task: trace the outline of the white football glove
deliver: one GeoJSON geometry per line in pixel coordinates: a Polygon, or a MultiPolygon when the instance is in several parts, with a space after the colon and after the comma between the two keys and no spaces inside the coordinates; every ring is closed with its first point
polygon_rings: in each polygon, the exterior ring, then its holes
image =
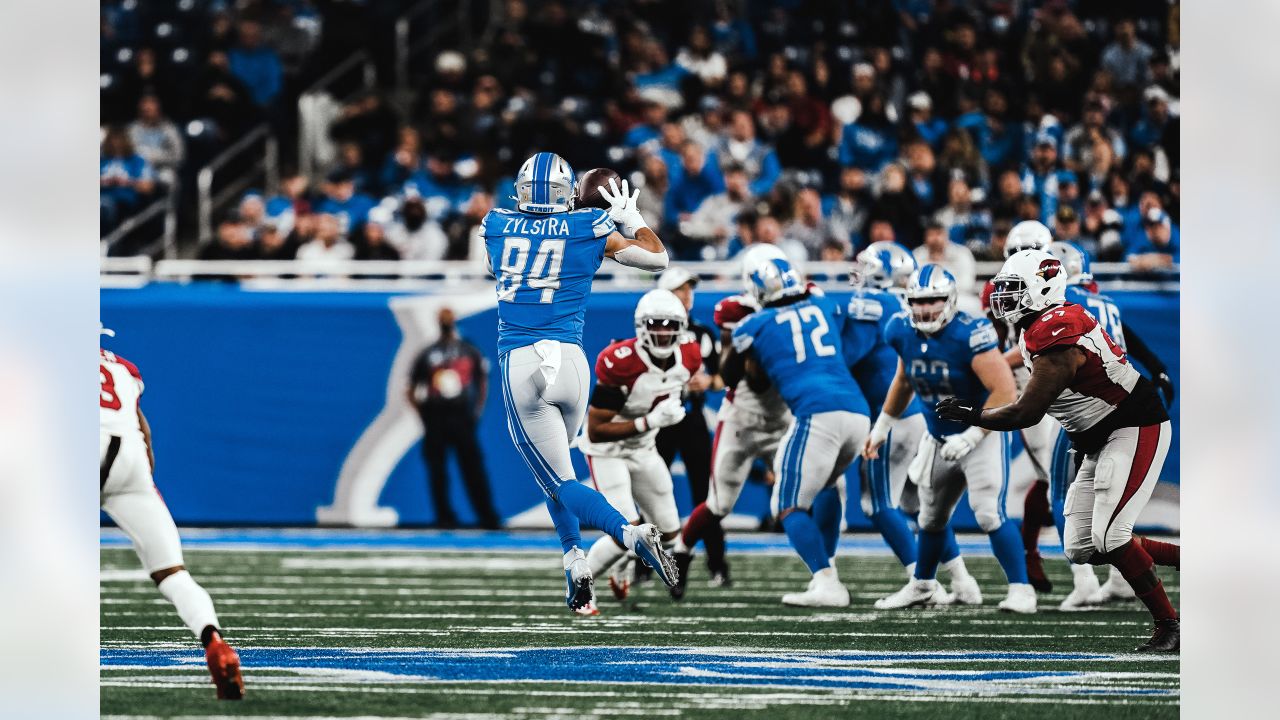
{"type": "Polygon", "coordinates": [[[686,412],[682,401],[677,397],[669,397],[659,403],[645,416],[636,420],[637,429],[643,432],[655,428],[664,428],[677,424],[684,419],[686,412]]]}
{"type": "Polygon", "coordinates": [[[624,236],[634,237],[639,228],[648,227],[638,208],[639,188],[632,193],[628,181],[623,179],[620,188],[616,179],[610,178],[608,188],[602,187],[598,190],[602,197],[610,204],[609,215],[619,227],[624,236]]]}
{"type": "Polygon", "coordinates": [[[962,432],[946,436],[939,452],[943,459],[949,461],[956,461],[969,454],[986,435],[986,431],[978,427],[971,427],[962,432]]]}

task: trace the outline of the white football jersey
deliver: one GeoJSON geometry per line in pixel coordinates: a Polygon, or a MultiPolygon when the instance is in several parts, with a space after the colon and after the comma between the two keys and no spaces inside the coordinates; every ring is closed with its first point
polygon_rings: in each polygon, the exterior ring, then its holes
{"type": "Polygon", "coordinates": [[[144,386],[140,373],[134,364],[105,350],[100,349],[100,426],[102,433],[122,437],[142,433],[138,415],[139,402],[144,386]]]}
{"type": "MultiPolygon", "coordinates": [[[[669,397],[680,398],[686,385],[702,364],[699,344],[691,339],[679,345],[674,364],[666,370],[656,367],[638,346],[635,337],[609,345],[597,358],[596,372],[599,383],[620,388],[626,397],[623,407],[611,420],[633,419],[645,416],[661,401],[669,397]]],[[[620,440],[594,443],[587,440],[585,433],[580,440],[579,447],[585,455],[608,457],[626,457],[654,447],[658,429],[654,428],[638,435],[620,440]]]]}

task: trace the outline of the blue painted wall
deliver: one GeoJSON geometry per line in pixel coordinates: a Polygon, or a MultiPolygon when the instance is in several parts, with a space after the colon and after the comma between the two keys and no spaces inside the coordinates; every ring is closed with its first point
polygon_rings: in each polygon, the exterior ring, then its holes
{"type": "MultiPolygon", "coordinates": [[[[383,405],[388,372],[402,336],[387,303],[392,294],[355,292],[254,292],[218,283],[152,284],[140,289],[104,289],[101,294],[101,319],[118,334],[102,344],[139,365],[147,386],[142,405],[154,428],[158,485],[179,524],[314,524],[316,507],[330,504],[341,461],[383,405]]],[[[499,512],[507,517],[532,507],[541,496],[508,439],[500,398],[491,394],[482,425],[482,439],[499,512]]],[[[1168,364],[1178,382],[1178,293],[1110,292],[1123,309],[1125,319],[1168,364]]],[[[631,335],[633,309],[639,293],[594,293],[589,304],[584,347],[591,359],[612,339],[631,335]]],[[[406,524],[428,523],[433,519],[422,463],[415,451],[402,458],[383,492],[381,504],[395,507],[406,524]]],[[[460,321],[461,333],[496,360],[496,311],[491,310],[460,321]]],[[[761,515],[767,506],[767,488],[749,484],[737,511],[761,515]]],[[[1179,460],[1178,403],[1174,403],[1174,442],[1161,479],[1178,483],[1179,460]]],[[[699,293],[693,315],[708,325],[714,303],[726,294],[708,291],[699,293]]],[[[453,493],[460,520],[469,521],[472,515],[459,485],[453,493]]],[[[677,497],[683,512],[689,509],[687,484],[677,481],[677,497]]],[[[848,512],[852,526],[868,527],[855,503],[848,512]]],[[[973,522],[963,505],[955,520],[963,528],[973,522]]],[[[577,455],[580,475],[586,477],[586,466],[577,455]]]]}

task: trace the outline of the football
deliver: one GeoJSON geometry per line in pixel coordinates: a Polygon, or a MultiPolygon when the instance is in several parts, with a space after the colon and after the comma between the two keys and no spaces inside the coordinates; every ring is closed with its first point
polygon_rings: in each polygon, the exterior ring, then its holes
{"type": "Polygon", "coordinates": [[[600,187],[607,187],[610,179],[614,179],[621,183],[621,176],[610,168],[595,168],[585,173],[578,184],[575,206],[577,208],[592,207],[607,210],[610,206],[608,202],[600,193],[600,187]]]}

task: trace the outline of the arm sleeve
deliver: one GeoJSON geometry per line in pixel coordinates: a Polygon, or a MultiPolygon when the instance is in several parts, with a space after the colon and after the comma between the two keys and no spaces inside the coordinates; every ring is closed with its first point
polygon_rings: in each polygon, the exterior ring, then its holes
{"type": "Polygon", "coordinates": [[[598,383],[594,389],[590,401],[590,407],[618,412],[625,406],[625,395],[619,387],[598,383]]]}
{"type": "Polygon", "coordinates": [[[1167,367],[1131,327],[1125,326],[1123,331],[1128,353],[1154,375],[1158,375],[1167,372],[1167,367]]]}

